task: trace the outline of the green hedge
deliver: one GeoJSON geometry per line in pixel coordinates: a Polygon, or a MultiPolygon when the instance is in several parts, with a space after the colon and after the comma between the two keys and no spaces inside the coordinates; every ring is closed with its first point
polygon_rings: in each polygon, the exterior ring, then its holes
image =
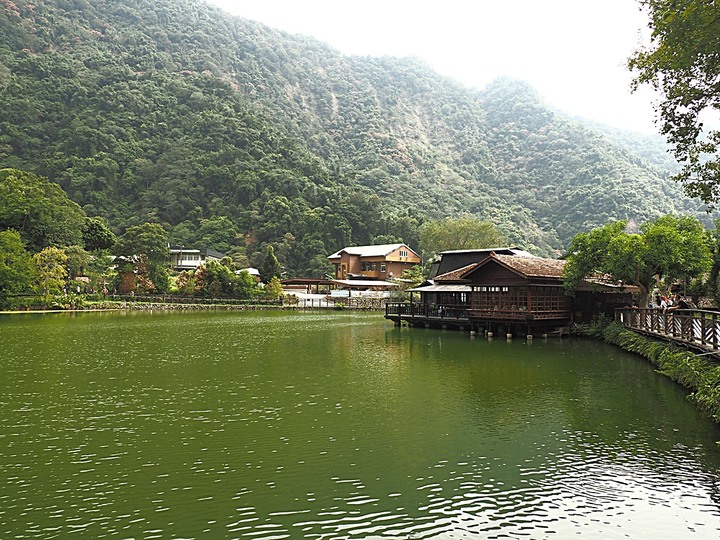
{"type": "Polygon", "coordinates": [[[700,356],[671,343],[651,338],[627,329],[615,322],[609,323],[600,322],[595,324],[575,327],[576,332],[584,336],[599,337],[628,351],[642,355],[657,367],[658,372],[669,377],[691,391],[688,398],[702,410],[708,413],[714,421],[720,423],[720,366],[709,356],[700,356]]]}

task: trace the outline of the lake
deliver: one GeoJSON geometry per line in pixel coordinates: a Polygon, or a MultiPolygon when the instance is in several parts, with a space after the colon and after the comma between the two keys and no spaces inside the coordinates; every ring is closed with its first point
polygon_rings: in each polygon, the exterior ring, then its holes
{"type": "Polygon", "coordinates": [[[313,539],[604,538],[718,538],[720,528],[720,429],[686,401],[686,391],[656,372],[646,360],[603,343],[578,338],[541,340],[471,338],[466,332],[396,328],[379,314],[265,312],[16,314],[0,316],[0,538],[188,538],[313,539]]]}

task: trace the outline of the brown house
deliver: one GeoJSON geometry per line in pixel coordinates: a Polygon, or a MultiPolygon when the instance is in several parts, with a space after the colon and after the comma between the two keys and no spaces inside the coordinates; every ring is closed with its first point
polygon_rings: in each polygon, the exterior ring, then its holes
{"type": "Polygon", "coordinates": [[[494,254],[464,273],[462,278],[469,279],[471,287],[471,296],[470,317],[478,322],[490,321],[551,322],[569,323],[571,313],[571,298],[565,294],[562,282],[562,272],[566,261],[533,257],[519,257],[494,254]]]}
{"type": "Polygon", "coordinates": [[[328,257],[329,262],[335,266],[335,279],[343,280],[348,279],[383,280],[400,276],[404,270],[411,268],[421,262],[421,257],[405,244],[385,244],[368,246],[346,247],[328,257]]]}
{"type": "Polygon", "coordinates": [[[567,261],[529,256],[521,256],[492,253],[481,261],[438,276],[431,283],[411,291],[420,293],[420,302],[407,304],[388,305],[385,316],[399,324],[401,320],[407,320],[410,325],[445,326],[512,333],[523,335],[534,334],[565,333],[570,322],[585,322],[603,312],[612,312],[615,307],[630,303],[634,287],[627,288],[596,280],[584,281],[574,292],[574,297],[567,295],[563,286],[562,272],[567,261]]]}

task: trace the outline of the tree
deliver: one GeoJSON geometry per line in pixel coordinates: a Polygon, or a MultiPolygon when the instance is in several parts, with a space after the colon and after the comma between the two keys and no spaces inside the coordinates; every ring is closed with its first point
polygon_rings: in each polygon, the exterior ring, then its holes
{"type": "Polygon", "coordinates": [[[213,297],[228,296],[232,295],[235,276],[229,268],[218,261],[212,260],[208,260],[205,264],[196,270],[194,276],[196,283],[197,289],[208,296],[213,297]]]}
{"type": "Polygon", "coordinates": [[[31,260],[29,253],[26,251],[20,235],[16,230],[7,230],[5,231],[0,231],[0,306],[7,305],[9,295],[22,292],[30,285],[32,273],[31,260]]]}
{"type": "Polygon", "coordinates": [[[280,281],[277,276],[273,276],[266,285],[264,290],[266,298],[270,300],[278,300],[282,296],[283,292],[282,283],[281,285],[280,281]]]}
{"type": "MultiPolygon", "coordinates": [[[[162,292],[168,291],[169,279],[167,267],[170,261],[170,253],[167,241],[168,237],[167,233],[159,223],[145,223],[141,225],[128,227],[125,232],[117,241],[114,248],[115,255],[134,265],[137,276],[144,285],[140,288],[150,288],[162,292]]],[[[125,277],[121,290],[127,288],[128,277],[125,277]]],[[[126,271],[120,273],[126,275],[126,271]]]]}
{"type": "Polygon", "coordinates": [[[82,209],[74,202],[70,200],[59,185],[32,173],[14,169],[1,169],[0,174],[0,229],[12,228],[18,231],[29,249],[36,252],[48,246],[61,247],[82,244],[82,227],[85,221],[85,215],[82,209]]]}
{"type": "Polygon", "coordinates": [[[208,219],[201,219],[199,228],[197,230],[197,236],[203,247],[209,247],[226,254],[237,241],[237,231],[235,226],[231,220],[225,216],[214,216],[208,219]]]}
{"type": "Polygon", "coordinates": [[[282,270],[279,261],[275,255],[273,245],[268,245],[266,255],[261,268],[260,273],[263,280],[268,284],[273,277],[279,277],[282,270]]]}
{"type": "Polygon", "coordinates": [[[470,216],[465,216],[458,218],[450,218],[440,221],[427,222],[420,227],[420,247],[423,252],[435,254],[450,250],[479,249],[502,246],[505,242],[504,236],[492,223],[470,216]]]}
{"type": "Polygon", "coordinates": [[[234,292],[237,297],[241,299],[247,299],[257,294],[259,289],[258,284],[255,277],[250,274],[247,270],[242,270],[236,275],[236,279],[234,283],[234,292]]]}
{"type": "Polygon", "coordinates": [[[35,282],[36,286],[43,292],[46,304],[48,303],[50,295],[59,293],[65,286],[66,282],[65,279],[68,275],[66,268],[67,256],[62,249],[54,247],[47,247],[33,256],[32,263],[34,268],[35,282]]]}
{"type": "Polygon", "coordinates": [[[67,263],[68,277],[72,279],[81,276],[86,276],[86,270],[90,264],[91,258],[89,253],[79,246],[69,246],[64,249],[64,251],[67,257],[67,263]]]}
{"type": "Polygon", "coordinates": [[[667,288],[677,279],[695,277],[710,269],[712,260],[708,237],[702,225],[697,219],[689,217],[664,216],[642,225],[639,233],[628,233],[625,221],[614,222],[575,236],[571,243],[564,272],[564,285],[567,291],[573,291],[582,280],[593,275],[609,276],[612,280],[639,287],[641,296],[640,305],[645,307],[654,284],[662,289],[667,288]]]}
{"type": "Polygon", "coordinates": [[[89,251],[97,251],[112,248],[116,241],[116,236],[106,225],[102,219],[97,217],[87,217],[82,228],[82,238],[85,249],[89,251]]]}
{"type": "Polygon", "coordinates": [[[699,198],[712,208],[720,195],[720,160],[717,153],[720,142],[720,130],[703,131],[702,115],[707,111],[720,111],[720,94],[718,90],[720,38],[720,3],[703,0],[642,0],[641,4],[646,8],[650,16],[651,44],[649,48],[636,51],[628,61],[628,67],[636,73],[632,89],[648,83],[662,95],[658,109],[661,132],[672,146],[675,157],[684,167],[674,178],[683,183],[686,193],[699,198]]]}

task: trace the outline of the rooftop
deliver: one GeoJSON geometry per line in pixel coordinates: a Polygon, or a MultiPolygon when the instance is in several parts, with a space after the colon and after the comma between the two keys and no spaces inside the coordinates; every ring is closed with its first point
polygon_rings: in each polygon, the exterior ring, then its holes
{"type": "Polygon", "coordinates": [[[561,278],[563,273],[563,269],[567,261],[558,259],[551,259],[536,257],[523,257],[494,254],[484,262],[494,259],[505,266],[522,274],[527,277],[544,277],[561,278]]]}
{"type": "Polygon", "coordinates": [[[373,245],[365,246],[360,246],[346,247],[328,256],[328,259],[339,258],[343,252],[353,255],[366,257],[385,256],[402,247],[404,247],[413,252],[413,254],[417,255],[414,251],[405,244],[401,243],[394,244],[373,245]]]}

